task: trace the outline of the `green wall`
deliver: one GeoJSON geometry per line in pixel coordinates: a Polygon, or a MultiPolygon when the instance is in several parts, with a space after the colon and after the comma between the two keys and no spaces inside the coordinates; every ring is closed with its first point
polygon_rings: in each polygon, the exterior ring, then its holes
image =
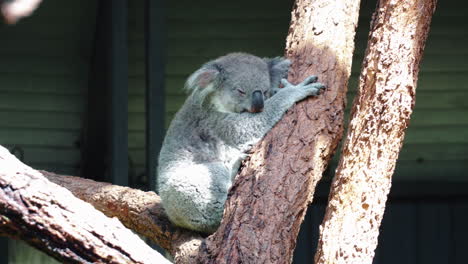
{"type": "MultiPolygon", "coordinates": [[[[70,1],[48,0],[43,3],[35,14],[12,27],[1,27],[0,56],[0,143],[8,147],[19,146],[24,150],[24,160],[33,167],[77,175],[80,158],[78,145],[82,124],[82,116],[85,105],[95,20],[96,1],[70,1]]],[[[466,4],[452,0],[440,2],[434,18],[421,70],[416,107],[396,171],[395,179],[465,180],[468,156],[468,119],[467,80],[468,62],[464,58],[468,52],[465,12],[468,8],[466,4]]],[[[252,1],[222,2],[211,0],[197,2],[182,0],[168,2],[167,26],[166,109],[166,126],[185,99],[182,89],[186,77],[206,61],[233,51],[245,51],[261,56],[277,56],[283,53],[289,22],[289,11],[292,5],[292,1],[252,1]]],[[[142,0],[129,2],[129,149],[136,174],[144,173],[144,9],[142,0]]],[[[349,106],[357,86],[357,78],[367,40],[368,22],[374,6],[366,1],[363,8],[356,40],[356,49],[349,89],[349,106]]]]}
{"type": "MultiPolygon", "coordinates": [[[[288,29],[291,5],[291,1],[212,1],[193,1],[184,0],[168,2],[167,25],[167,58],[165,87],[166,91],[166,127],[185,99],[185,95],[182,90],[186,77],[209,60],[233,51],[241,51],[248,52],[261,56],[277,56],[283,54],[288,29]]],[[[144,131],[144,19],[142,15],[144,11],[143,1],[129,1],[129,61],[130,65],[129,82],[129,148],[130,156],[134,160],[137,174],[143,173],[145,160],[144,155],[145,144],[144,131]]]]}
{"type": "Polygon", "coordinates": [[[82,124],[81,117],[86,102],[85,95],[88,83],[88,72],[95,18],[95,1],[70,1],[48,0],[43,2],[38,10],[32,16],[21,21],[15,26],[0,26],[0,144],[11,148],[15,146],[20,147],[24,152],[24,161],[33,167],[71,174],[76,174],[80,156],[77,145],[82,124]]]}
{"type": "MultiPolygon", "coordinates": [[[[468,52],[468,34],[466,30],[468,23],[465,18],[468,5],[458,1],[441,1],[434,17],[419,78],[416,106],[395,173],[395,180],[464,181],[468,180],[465,172],[468,167],[468,100],[466,100],[468,93],[468,61],[464,58],[468,52]]],[[[245,51],[261,56],[277,56],[283,54],[289,23],[289,11],[292,6],[292,1],[249,1],[223,2],[209,0],[200,2],[186,1],[173,1],[169,2],[166,84],[167,101],[166,106],[166,127],[185,99],[182,89],[185,78],[203,63],[209,60],[233,51],[245,51]]],[[[142,1],[132,1],[130,8],[130,55],[129,142],[130,154],[135,161],[137,171],[143,172],[144,166],[144,63],[142,1]]],[[[348,112],[357,88],[358,77],[366,45],[370,18],[375,5],[364,0],[356,40],[356,47],[348,96],[348,112]]]]}
{"type": "MultiPolygon", "coordinates": [[[[82,124],[82,116],[85,109],[89,70],[95,24],[96,0],[74,1],[45,0],[35,14],[12,27],[0,26],[0,143],[10,148],[17,146],[24,150],[24,159],[26,163],[36,168],[74,175],[78,173],[80,154],[78,145],[82,124]]],[[[395,180],[450,181],[467,181],[468,153],[468,52],[468,21],[466,17],[468,6],[464,1],[447,0],[441,1],[434,17],[419,78],[416,107],[395,174],[395,180]]],[[[292,1],[217,1],[213,0],[197,1],[180,0],[168,2],[167,24],[168,28],[166,84],[166,126],[186,97],[182,91],[183,84],[188,75],[206,61],[233,51],[245,51],[261,56],[277,56],[282,54],[289,25],[289,18],[292,1]]],[[[143,1],[129,1],[129,149],[136,173],[141,174],[144,170],[144,13],[143,1]]],[[[352,75],[349,86],[349,106],[357,86],[357,79],[367,40],[368,22],[374,6],[373,1],[363,1],[363,8],[356,40],[356,52],[354,57],[352,75]]],[[[34,263],[17,257],[26,257],[23,246],[15,246],[10,254],[12,263],[34,263]]]]}

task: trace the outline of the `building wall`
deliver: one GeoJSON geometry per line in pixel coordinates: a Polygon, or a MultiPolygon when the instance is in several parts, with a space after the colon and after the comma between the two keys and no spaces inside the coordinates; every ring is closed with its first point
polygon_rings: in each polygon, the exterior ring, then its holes
{"type": "MultiPolygon", "coordinates": [[[[390,264],[394,263],[405,264],[415,264],[419,263],[430,264],[446,263],[451,264],[466,264],[466,249],[468,245],[468,228],[466,224],[468,220],[468,202],[467,198],[447,199],[420,198],[405,200],[398,199],[391,200],[387,205],[382,224],[380,228],[379,240],[373,263],[378,264],[390,264]]],[[[311,205],[301,227],[293,263],[299,264],[306,263],[312,263],[317,245],[319,229],[326,207],[325,200],[311,205]]]]}
{"type": "MultiPolygon", "coordinates": [[[[85,104],[95,18],[96,1],[68,1],[49,0],[44,2],[36,13],[13,27],[1,27],[0,58],[0,143],[10,148],[17,147],[15,152],[33,167],[77,175],[80,160],[79,139],[82,123],[82,115],[85,104]]],[[[467,100],[468,62],[464,58],[468,51],[466,42],[468,35],[465,31],[467,23],[463,16],[467,8],[466,4],[452,0],[440,2],[434,18],[422,66],[417,92],[417,103],[395,173],[395,180],[425,180],[466,181],[465,172],[468,165],[468,129],[467,100]]],[[[261,56],[274,56],[283,55],[292,1],[269,1],[267,5],[260,1],[223,2],[208,0],[197,2],[182,0],[168,2],[167,23],[168,27],[166,85],[166,127],[184,100],[183,84],[188,75],[209,60],[233,51],[245,51],[261,56]]],[[[143,1],[129,1],[129,148],[134,170],[139,174],[143,174],[145,161],[144,116],[144,12],[143,1]]],[[[349,107],[356,90],[358,75],[367,40],[368,23],[373,6],[369,0],[364,3],[356,40],[356,51],[349,88],[349,107]]]]}
{"type": "MultiPolygon", "coordinates": [[[[283,54],[289,23],[290,10],[292,5],[291,1],[219,1],[194,1],[183,0],[167,2],[167,62],[165,76],[166,105],[165,122],[166,127],[184,101],[186,96],[182,90],[186,77],[207,61],[234,51],[243,51],[266,57],[278,56],[283,54]]],[[[144,8],[143,1],[129,1],[129,61],[130,65],[129,82],[129,154],[134,163],[136,174],[142,174],[144,170],[145,159],[144,96],[144,8]]]]}
{"type": "MultiPolygon", "coordinates": [[[[468,35],[465,29],[468,25],[464,17],[468,6],[458,1],[441,1],[434,17],[431,32],[428,40],[417,89],[417,103],[394,176],[396,180],[468,181],[465,171],[468,167],[468,102],[464,99],[468,94],[468,61],[463,58],[468,52],[466,42],[468,35]]],[[[261,56],[277,56],[283,54],[289,24],[292,1],[252,1],[223,2],[208,0],[195,2],[183,0],[168,2],[168,28],[166,86],[166,127],[185,99],[185,95],[182,91],[183,84],[188,75],[209,60],[233,51],[245,51],[261,56]]],[[[136,171],[141,174],[144,169],[144,81],[143,2],[139,1],[131,1],[129,9],[130,52],[129,145],[131,158],[134,162],[136,171]]],[[[356,38],[356,47],[348,96],[348,112],[357,89],[358,76],[366,45],[371,14],[374,9],[374,1],[363,1],[359,26],[356,38]]],[[[329,170],[334,171],[337,157],[329,170]]]]}
{"type": "Polygon", "coordinates": [[[72,1],[46,0],[34,15],[21,21],[16,26],[0,26],[0,144],[11,149],[28,164],[34,167],[69,174],[76,174],[80,157],[78,143],[82,123],[81,118],[86,101],[85,96],[88,83],[89,64],[95,17],[95,1],[72,1]]]}
{"type": "MultiPolygon", "coordinates": [[[[91,50],[95,24],[95,1],[91,0],[72,1],[48,0],[43,2],[37,11],[30,17],[24,19],[14,26],[0,26],[0,145],[7,147],[27,164],[33,167],[73,175],[77,175],[80,158],[78,143],[82,124],[82,113],[85,108],[91,50]]],[[[9,249],[1,248],[0,254],[8,253],[9,263],[15,264],[44,263],[58,263],[43,253],[33,249],[21,241],[9,240],[9,249]]]]}

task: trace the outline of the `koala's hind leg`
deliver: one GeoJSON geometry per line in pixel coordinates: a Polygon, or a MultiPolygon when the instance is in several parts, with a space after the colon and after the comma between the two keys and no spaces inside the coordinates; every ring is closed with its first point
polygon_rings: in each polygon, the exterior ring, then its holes
{"type": "Polygon", "coordinates": [[[206,233],[211,233],[215,231],[219,225],[221,219],[228,190],[231,185],[230,173],[222,163],[206,163],[204,164],[196,164],[174,167],[164,173],[162,183],[159,190],[160,195],[167,214],[173,223],[182,227],[206,233]]]}

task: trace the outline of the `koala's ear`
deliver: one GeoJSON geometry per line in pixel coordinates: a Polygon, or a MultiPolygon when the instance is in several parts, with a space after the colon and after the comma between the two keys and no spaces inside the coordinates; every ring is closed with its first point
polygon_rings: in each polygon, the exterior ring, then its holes
{"type": "Polygon", "coordinates": [[[215,83],[220,72],[217,69],[213,68],[202,67],[202,68],[196,71],[192,74],[189,77],[186,82],[184,87],[187,92],[192,92],[196,90],[203,90],[207,88],[210,84],[214,84],[215,83]]]}
{"type": "Polygon", "coordinates": [[[270,75],[270,80],[272,88],[278,88],[280,84],[281,79],[287,77],[288,71],[291,64],[291,61],[282,57],[276,57],[274,58],[264,58],[264,61],[267,63],[270,75]]]}
{"type": "Polygon", "coordinates": [[[218,86],[221,73],[219,69],[215,67],[209,65],[205,65],[200,69],[193,73],[187,80],[185,84],[185,90],[193,95],[192,97],[195,103],[203,107],[207,100],[206,99],[215,91],[217,86],[218,86]]]}

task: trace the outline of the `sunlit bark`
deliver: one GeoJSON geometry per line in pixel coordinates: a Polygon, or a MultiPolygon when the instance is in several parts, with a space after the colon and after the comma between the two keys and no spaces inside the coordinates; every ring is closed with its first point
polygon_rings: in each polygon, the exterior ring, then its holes
{"type": "Polygon", "coordinates": [[[297,83],[312,74],[319,76],[319,81],[327,85],[327,90],[321,95],[301,102],[291,109],[254,150],[254,154],[245,162],[245,166],[237,177],[226,203],[224,216],[221,226],[215,234],[208,238],[201,248],[200,262],[213,263],[287,263],[291,261],[300,226],[317,184],[342,135],[346,88],[350,74],[355,31],[359,10],[359,0],[348,1],[344,0],[333,1],[327,0],[298,0],[293,8],[292,17],[286,48],[286,56],[293,61],[289,77],[290,82],[297,83]]]}
{"type": "Polygon", "coordinates": [[[315,263],[360,263],[372,263],[380,226],[391,184],[391,179],[415,101],[415,92],[419,68],[432,16],[437,0],[380,0],[372,19],[367,49],[360,77],[359,90],[353,105],[351,119],[338,168],[334,177],[328,206],[321,228],[317,252],[315,258],[315,263]]]}

